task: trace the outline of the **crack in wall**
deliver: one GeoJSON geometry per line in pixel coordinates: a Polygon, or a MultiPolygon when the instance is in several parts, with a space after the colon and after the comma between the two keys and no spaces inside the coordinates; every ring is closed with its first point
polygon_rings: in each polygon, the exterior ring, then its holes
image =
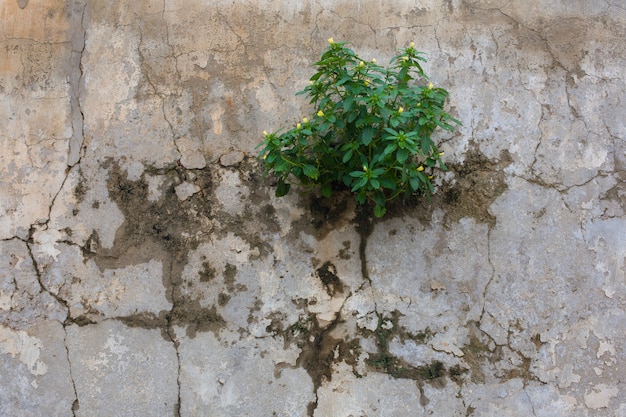
{"type": "Polygon", "coordinates": [[[84,114],[82,109],[81,96],[81,86],[84,81],[84,74],[82,60],[85,49],[87,32],[85,25],[85,19],[87,4],[83,2],[80,14],[80,33],[74,36],[72,40],[71,64],[70,77],[69,77],[71,88],[70,102],[71,112],[72,134],[68,154],[68,166],[72,167],[79,163],[84,151],[83,147],[84,141],[84,114]]]}
{"type": "Polygon", "coordinates": [[[176,379],[177,387],[177,402],[174,409],[174,417],[181,417],[181,408],[182,404],[181,397],[181,361],[179,349],[180,342],[177,338],[173,327],[172,320],[176,307],[177,299],[174,293],[173,270],[173,262],[171,258],[169,264],[168,276],[170,281],[171,290],[170,296],[172,300],[172,307],[166,317],[166,327],[165,332],[172,343],[175,350],[177,361],[177,375],[176,379]]]}
{"type": "Polygon", "coordinates": [[[64,338],[63,343],[64,341],[64,346],[69,369],[69,373],[71,381],[73,391],[75,398],[72,404],[72,408],[71,409],[73,417],[76,417],[76,412],[80,407],[76,385],[73,374],[72,364],[69,350],[67,342],[67,333],[66,324],[63,324],[64,338]]]}

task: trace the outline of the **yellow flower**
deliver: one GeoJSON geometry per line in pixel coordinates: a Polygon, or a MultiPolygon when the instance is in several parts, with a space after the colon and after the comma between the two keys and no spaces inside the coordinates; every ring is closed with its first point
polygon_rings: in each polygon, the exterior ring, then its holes
{"type": "Polygon", "coordinates": [[[398,111],[398,115],[399,114],[403,113],[404,110],[403,107],[399,107],[398,111]]]}
{"type": "Polygon", "coordinates": [[[444,156],[445,152],[443,151],[442,151],[438,153],[438,156],[444,156]]]}
{"type": "Polygon", "coordinates": [[[415,47],[415,43],[414,42],[410,42],[410,43],[409,47],[412,48],[414,48],[415,47]]]}
{"type": "Polygon", "coordinates": [[[377,62],[376,58],[374,58],[370,61],[374,64],[378,63],[377,62]]]}
{"type": "Polygon", "coordinates": [[[406,62],[406,60],[407,62],[409,58],[408,57],[408,56],[404,56],[403,55],[402,60],[406,62]]]}
{"type": "Polygon", "coordinates": [[[263,135],[267,137],[269,134],[267,131],[263,131],[263,135]]]}
{"type": "Polygon", "coordinates": [[[365,166],[367,165],[363,165],[363,171],[366,172],[368,171],[367,167],[365,166]]]}
{"type": "Polygon", "coordinates": [[[430,81],[428,89],[431,90],[433,89],[433,83],[431,82],[430,81]]]}
{"type": "Polygon", "coordinates": [[[433,177],[434,176],[430,175],[428,177],[429,180],[433,179],[433,177]]]}
{"type": "Polygon", "coordinates": [[[297,123],[296,127],[298,131],[299,130],[301,129],[301,123],[297,123]]]}
{"type": "Polygon", "coordinates": [[[363,68],[365,65],[363,61],[360,61],[359,66],[361,68],[363,68]]]}
{"type": "Polygon", "coordinates": [[[328,39],[328,43],[332,45],[334,44],[334,41],[332,37],[328,39]]]}
{"type": "Polygon", "coordinates": [[[267,154],[266,153],[263,157],[264,161],[267,157],[267,154]]]}
{"type": "Polygon", "coordinates": [[[308,118],[304,117],[302,121],[303,123],[307,124],[309,122],[308,118]]]}
{"type": "Polygon", "coordinates": [[[320,110],[317,112],[317,116],[322,117],[324,116],[324,114],[322,110],[320,110]]]}
{"type": "Polygon", "coordinates": [[[313,86],[314,85],[314,81],[310,80],[309,81],[309,85],[313,86]]]}
{"type": "Polygon", "coordinates": [[[364,82],[366,87],[369,85],[370,81],[369,80],[365,80],[365,82],[364,82]]]}
{"type": "Polygon", "coordinates": [[[418,172],[424,171],[424,167],[420,165],[417,169],[418,172]]]}

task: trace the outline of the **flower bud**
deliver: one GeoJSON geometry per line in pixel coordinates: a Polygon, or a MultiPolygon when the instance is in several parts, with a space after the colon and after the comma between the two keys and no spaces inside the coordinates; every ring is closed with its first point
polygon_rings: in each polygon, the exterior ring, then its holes
{"type": "Polygon", "coordinates": [[[369,86],[370,82],[369,80],[365,80],[364,84],[365,84],[366,87],[369,86]]]}
{"type": "Polygon", "coordinates": [[[433,179],[433,177],[434,176],[430,175],[428,177],[429,180],[433,179]]]}
{"type": "Polygon", "coordinates": [[[302,121],[303,123],[307,124],[309,122],[308,118],[304,117],[302,121]]]}
{"type": "Polygon", "coordinates": [[[408,61],[409,57],[408,59],[408,56],[403,56],[402,59],[404,62],[408,61]]]}
{"type": "Polygon", "coordinates": [[[301,129],[301,123],[297,123],[296,127],[298,131],[299,130],[301,129]]]}
{"type": "Polygon", "coordinates": [[[263,131],[263,135],[267,137],[269,134],[267,131],[263,131]]]}
{"type": "Polygon", "coordinates": [[[375,58],[374,58],[370,61],[374,64],[378,63],[377,62],[377,59],[375,58]]]}
{"type": "Polygon", "coordinates": [[[324,116],[324,114],[322,110],[320,110],[317,112],[317,116],[322,117],[324,116]]]}
{"type": "Polygon", "coordinates": [[[443,151],[439,152],[438,155],[439,157],[444,156],[445,152],[443,151]]]}
{"type": "Polygon", "coordinates": [[[403,107],[399,107],[398,112],[398,114],[402,114],[404,110],[403,107]]]}
{"type": "Polygon", "coordinates": [[[420,172],[424,171],[424,167],[420,165],[417,169],[418,172],[420,172]]]}
{"type": "Polygon", "coordinates": [[[415,43],[414,42],[410,42],[410,43],[409,47],[412,48],[414,48],[415,47],[415,43]]]}
{"type": "Polygon", "coordinates": [[[431,82],[430,81],[428,89],[431,90],[433,89],[433,83],[431,82]]]}
{"type": "Polygon", "coordinates": [[[332,37],[328,39],[328,43],[332,45],[334,44],[334,41],[332,37]]]}
{"type": "Polygon", "coordinates": [[[365,65],[363,61],[360,61],[359,66],[361,68],[363,68],[365,65]]]}

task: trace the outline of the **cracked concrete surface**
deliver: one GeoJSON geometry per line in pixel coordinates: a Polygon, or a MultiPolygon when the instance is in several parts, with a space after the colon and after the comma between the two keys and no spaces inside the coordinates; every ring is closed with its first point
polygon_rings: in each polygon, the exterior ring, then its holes
{"type": "Polygon", "coordinates": [[[626,10],[620,1],[435,0],[389,4],[371,1],[244,2],[43,0],[7,0],[0,5],[0,115],[5,122],[0,151],[0,415],[5,416],[496,416],[626,416],[626,307],[625,118],[626,10]],[[456,134],[439,134],[450,170],[439,182],[435,198],[392,207],[384,220],[371,219],[347,198],[325,201],[296,194],[274,199],[270,181],[261,178],[255,149],[261,133],[298,120],[313,110],[295,94],[305,84],[314,62],[330,37],[349,42],[360,55],[383,62],[411,40],[428,55],[427,71],[434,82],[450,90],[450,112],[464,123],[456,134]]]}

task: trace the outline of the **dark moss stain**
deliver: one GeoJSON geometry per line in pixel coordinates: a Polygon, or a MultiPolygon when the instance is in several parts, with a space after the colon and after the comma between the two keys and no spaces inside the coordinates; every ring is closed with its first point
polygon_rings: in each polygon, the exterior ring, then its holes
{"type": "Polygon", "coordinates": [[[478,323],[471,322],[466,326],[470,329],[469,336],[469,343],[461,349],[464,354],[463,359],[464,363],[470,368],[470,378],[473,383],[485,383],[485,375],[483,371],[483,366],[489,362],[494,363],[502,359],[502,348],[497,346],[491,351],[488,346],[490,341],[478,326],[478,323]]]}
{"type": "MultiPolygon", "coordinates": [[[[217,204],[214,208],[214,218],[218,220],[220,227],[212,231],[216,237],[225,237],[227,233],[231,233],[247,242],[251,248],[258,248],[258,255],[250,253],[250,260],[256,259],[270,255],[273,251],[273,247],[267,240],[267,236],[279,233],[281,229],[274,207],[268,204],[270,188],[267,182],[262,178],[256,158],[245,158],[239,165],[237,171],[243,186],[247,187],[250,193],[248,199],[242,201],[243,209],[242,214],[235,214],[222,210],[217,204]]],[[[213,201],[218,199],[216,195],[212,194],[206,197],[213,201]]]]}
{"type": "Polygon", "coordinates": [[[339,255],[338,253],[339,258],[343,260],[347,260],[351,259],[352,253],[350,250],[351,246],[351,242],[348,240],[342,242],[343,248],[339,250],[339,255]]]}
{"type": "Polygon", "coordinates": [[[203,269],[198,272],[200,278],[200,282],[208,282],[214,279],[216,275],[216,269],[211,266],[209,262],[203,262],[202,265],[203,269]]]}
{"type": "Polygon", "coordinates": [[[222,307],[226,305],[231,298],[232,297],[228,294],[223,292],[218,295],[218,305],[222,307]]]}
{"type": "Polygon", "coordinates": [[[235,279],[237,272],[237,268],[236,266],[229,263],[228,262],[225,266],[223,273],[224,281],[224,283],[228,285],[227,286],[232,288],[235,281],[235,279]]]}
{"type": "MultiPolygon", "coordinates": [[[[335,362],[334,353],[335,349],[342,341],[331,336],[332,332],[340,322],[339,314],[336,318],[329,326],[322,328],[316,317],[312,317],[310,328],[307,332],[300,333],[297,343],[301,350],[301,352],[296,362],[296,366],[305,369],[313,381],[315,394],[324,381],[330,381],[332,373],[332,366],[335,362]]],[[[307,408],[308,416],[312,417],[317,404],[313,402],[309,404],[307,408]]]]}
{"type": "Polygon", "coordinates": [[[449,222],[456,222],[462,218],[467,217],[474,218],[477,222],[495,225],[495,219],[489,212],[490,205],[507,189],[504,170],[513,160],[507,150],[503,151],[497,161],[492,161],[484,155],[475,146],[466,153],[464,162],[459,164],[451,163],[447,165],[448,171],[455,175],[456,182],[443,184],[434,195],[428,196],[412,195],[405,199],[400,199],[388,204],[388,210],[385,219],[408,216],[417,218],[425,224],[430,223],[433,212],[436,208],[443,209],[449,222]]]}
{"type": "MultiPolygon", "coordinates": [[[[95,236],[84,249],[85,256],[93,259],[101,270],[118,268],[147,262],[154,259],[162,261],[163,279],[167,298],[173,305],[172,310],[158,317],[166,317],[167,326],[175,325],[187,328],[187,333],[191,338],[199,331],[216,331],[226,324],[216,308],[225,306],[236,293],[247,290],[246,285],[236,283],[237,265],[228,263],[220,272],[204,258],[196,277],[184,280],[182,273],[188,261],[188,254],[197,248],[199,244],[226,237],[229,232],[249,243],[251,248],[258,248],[258,252],[252,252],[251,259],[266,256],[272,252],[272,247],[263,236],[280,230],[275,211],[267,202],[267,187],[263,187],[256,172],[257,162],[247,157],[239,165],[239,175],[251,192],[250,200],[258,205],[243,203],[247,205],[241,216],[222,212],[220,207],[210,202],[215,201],[214,186],[220,176],[207,168],[200,170],[188,170],[177,164],[164,168],[147,168],[145,174],[137,181],[131,181],[116,163],[110,161],[104,166],[110,171],[107,185],[110,197],[123,213],[125,220],[116,233],[114,245],[111,249],[100,248],[95,236]],[[202,299],[185,294],[194,293],[188,290],[199,282],[212,286],[220,273],[226,288],[218,296],[216,306],[201,304],[202,299]],[[146,174],[162,178],[162,198],[150,202],[146,174]],[[199,186],[200,191],[184,201],[180,201],[174,187],[186,181],[199,186]]],[[[143,324],[147,327],[154,328],[163,325],[163,321],[134,317],[124,318],[124,322],[137,326],[143,324]]]]}
{"type": "MultiPolygon", "coordinates": [[[[79,178],[78,182],[74,188],[73,191],[74,196],[76,200],[76,205],[77,205],[84,200],[88,190],[86,184],[85,186],[86,181],[79,169],[79,178]]],[[[78,210],[72,214],[76,215],[78,214],[78,210]]]]}
{"type": "MultiPolygon", "coordinates": [[[[434,361],[427,365],[421,366],[414,366],[395,356],[389,352],[389,341],[395,336],[401,336],[402,332],[398,325],[399,313],[394,311],[391,318],[387,319],[383,318],[382,314],[378,313],[378,323],[377,328],[373,333],[376,338],[378,349],[378,355],[370,359],[369,363],[377,371],[386,373],[395,378],[402,379],[411,379],[420,382],[429,381],[438,379],[436,386],[446,385],[444,377],[447,373],[444,364],[439,361],[434,361]]],[[[424,332],[422,335],[411,337],[411,339],[423,340],[426,336],[424,332]]]]}
{"type": "Polygon", "coordinates": [[[469,370],[465,368],[464,368],[457,364],[453,366],[448,369],[448,374],[451,380],[460,385],[463,383],[463,375],[469,372],[469,370]]]}
{"type": "Polygon", "coordinates": [[[195,338],[197,332],[204,332],[211,331],[216,333],[226,325],[225,321],[222,316],[218,314],[216,306],[206,307],[201,306],[200,301],[196,299],[184,299],[179,303],[175,304],[171,314],[171,321],[172,325],[176,325],[182,327],[186,327],[186,335],[190,338],[195,338]]]}
{"type": "MultiPolygon", "coordinates": [[[[191,177],[190,173],[177,165],[162,169],[148,169],[149,174],[163,177],[163,197],[155,202],[148,199],[148,184],[144,177],[136,181],[129,180],[116,163],[108,163],[109,175],[107,184],[110,197],[123,213],[125,220],[116,233],[113,248],[106,249],[99,246],[94,250],[95,239],[90,239],[84,252],[86,256],[92,258],[101,270],[121,268],[146,262],[154,259],[162,261],[162,279],[166,296],[173,306],[171,311],[162,311],[155,318],[143,313],[119,319],[130,326],[153,328],[161,328],[165,338],[171,339],[169,331],[162,330],[173,325],[187,328],[187,334],[192,338],[197,331],[216,331],[225,323],[214,306],[202,306],[199,300],[183,295],[182,288],[189,284],[183,281],[182,272],[188,260],[188,253],[197,248],[203,236],[206,240],[212,230],[212,205],[205,199],[212,189],[212,179],[209,170],[196,170],[191,177]],[[173,188],[184,181],[191,181],[200,187],[200,192],[183,201],[179,200],[173,188]]],[[[200,274],[200,280],[210,280],[214,272],[206,262],[200,274]]]]}
{"type": "MultiPolygon", "coordinates": [[[[358,208],[353,196],[348,191],[336,191],[331,198],[325,198],[315,193],[305,194],[301,195],[299,204],[305,209],[306,214],[293,222],[292,221],[290,239],[297,239],[301,231],[314,237],[319,240],[323,240],[328,234],[354,222],[355,213],[358,208]]],[[[292,193],[298,192],[296,186],[292,193]]],[[[272,182],[268,182],[270,186],[272,182]]]]}
{"type": "Polygon", "coordinates": [[[443,203],[444,208],[450,220],[455,222],[464,217],[471,217],[480,222],[495,225],[495,219],[488,211],[490,206],[507,188],[504,170],[512,161],[510,154],[506,150],[501,154],[499,160],[495,162],[490,160],[477,150],[467,152],[464,163],[458,164],[449,164],[449,170],[457,175],[457,180],[455,184],[443,186],[437,198],[436,205],[443,203]]]}
{"type": "Polygon", "coordinates": [[[336,274],[336,268],[331,262],[327,261],[321,267],[316,270],[316,274],[323,284],[325,288],[328,295],[332,297],[337,293],[343,293],[344,289],[343,284],[339,278],[336,274]]]}

